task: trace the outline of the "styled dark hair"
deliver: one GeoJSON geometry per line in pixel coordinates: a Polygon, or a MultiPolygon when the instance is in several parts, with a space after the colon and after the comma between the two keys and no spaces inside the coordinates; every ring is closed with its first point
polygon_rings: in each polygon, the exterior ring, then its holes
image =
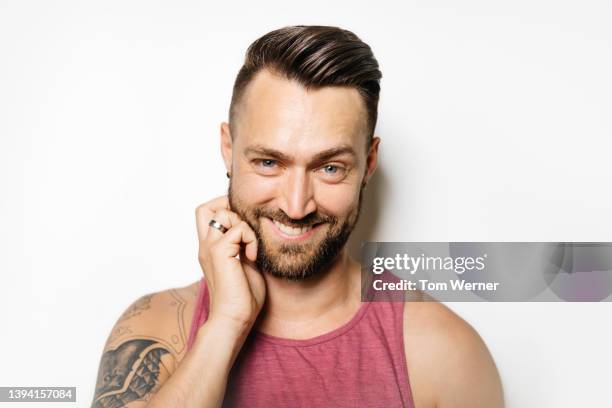
{"type": "Polygon", "coordinates": [[[237,106],[247,85],[259,71],[265,68],[296,81],[308,89],[315,89],[327,86],[346,86],[356,88],[364,100],[368,117],[368,145],[372,139],[377,119],[377,110],[382,74],[370,47],[350,31],[331,26],[309,26],[300,25],[285,27],[269,32],[252,43],[247,49],[244,63],[235,80],[229,114],[230,129],[234,120],[237,106]]]}

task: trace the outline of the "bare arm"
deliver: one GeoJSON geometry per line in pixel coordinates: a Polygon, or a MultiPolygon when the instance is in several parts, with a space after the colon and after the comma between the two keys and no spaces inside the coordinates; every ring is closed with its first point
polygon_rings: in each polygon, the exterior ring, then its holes
{"type": "Polygon", "coordinates": [[[201,327],[191,350],[186,352],[187,333],[185,328],[190,319],[193,305],[187,305],[184,298],[190,296],[176,289],[144,296],[132,304],[123,314],[114,327],[104,349],[100,364],[94,399],[92,403],[92,408],[121,407],[216,407],[221,405],[225,391],[227,375],[248,332],[247,327],[241,328],[223,324],[210,320],[201,327]]]}
{"type": "Polygon", "coordinates": [[[225,392],[229,372],[249,330],[230,326],[218,321],[207,321],[200,329],[193,347],[172,376],[153,398],[147,407],[151,408],[164,407],[193,407],[204,408],[221,406],[225,392]]]}
{"type": "Polygon", "coordinates": [[[447,355],[441,364],[442,371],[447,373],[442,386],[444,391],[439,394],[437,408],[463,407],[482,408],[503,408],[504,404],[502,388],[499,374],[489,350],[482,339],[474,329],[462,320],[456,329],[451,345],[452,349],[449,349],[447,355]]]}
{"type": "Polygon", "coordinates": [[[492,357],[482,339],[471,326],[442,304],[435,302],[407,302],[405,306],[404,326],[406,354],[410,381],[416,408],[455,408],[459,407],[482,408],[504,408],[504,400],[500,377],[492,357]]]}
{"type": "Polygon", "coordinates": [[[115,407],[132,407],[143,406],[159,388],[162,383],[170,376],[183,356],[186,343],[184,325],[184,316],[187,303],[187,299],[174,289],[160,293],[143,296],[131,305],[118,320],[107,340],[100,363],[92,406],[96,408],[115,407]]]}
{"type": "Polygon", "coordinates": [[[174,353],[159,333],[167,333],[167,324],[160,317],[169,307],[163,305],[145,315],[153,319],[148,325],[144,323],[145,313],[140,318],[140,329],[132,331],[135,335],[118,344],[107,344],[101,363],[93,406],[97,408],[106,407],[162,407],[166,408],[203,407],[218,407],[222,405],[229,372],[263,304],[265,297],[265,284],[262,276],[253,266],[257,251],[257,243],[255,235],[248,225],[228,209],[227,197],[221,197],[199,207],[196,211],[199,245],[198,259],[204,271],[211,301],[207,322],[198,330],[193,347],[188,353],[184,348],[174,353]],[[208,223],[212,217],[228,229],[224,232],[209,227],[208,223]]]}

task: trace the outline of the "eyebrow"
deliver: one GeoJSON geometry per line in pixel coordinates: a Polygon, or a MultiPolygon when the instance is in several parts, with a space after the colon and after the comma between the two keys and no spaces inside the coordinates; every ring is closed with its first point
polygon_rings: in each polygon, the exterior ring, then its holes
{"type": "MultiPolygon", "coordinates": [[[[340,155],[349,155],[356,159],[357,155],[353,148],[347,145],[342,145],[337,147],[331,148],[318,153],[312,158],[312,162],[322,162],[340,155]]],[[[294,158],[277,150],[260,145],[257,145],[245,148],[244,153],[245,155],[254,154],[258,154],[270,157],[286,162],[292,162],[294,158]]]]}

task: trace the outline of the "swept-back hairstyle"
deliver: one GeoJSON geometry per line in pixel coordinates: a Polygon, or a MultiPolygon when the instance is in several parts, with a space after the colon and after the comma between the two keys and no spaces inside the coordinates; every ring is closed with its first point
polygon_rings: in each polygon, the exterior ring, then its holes
{"type": "Polygon", "coordinates": [[[350,31],[331,26],[309,26],[299,25],[286,27],[269,32],[252,43],[247,49],[244,63],[235,79],[229,114],[230,129],[233,124],[239,102],[245,89],[256,73],[265,68],[296,81],[308,89],[315,89],[327,86],[346,86],[356,88],[362,97],[367,111],[368,137],[368,145],[372,138],[377,119],[377,110],[382,74],[370,47],[350,31]]]}

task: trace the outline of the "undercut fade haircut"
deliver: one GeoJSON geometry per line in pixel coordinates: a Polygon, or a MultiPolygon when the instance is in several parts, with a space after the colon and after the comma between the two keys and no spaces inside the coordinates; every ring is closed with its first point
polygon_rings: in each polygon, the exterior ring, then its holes
{"type": "Polygon", "coordinates": [[[264,68],[298,82],[308,90],[329,86],[343,86],[357,88],[364,102],[367,114],[368,147],[371,142],[376,124],[380,87],[381,71],[370,47],[350,31],[332,26],[311,26],[300,25],[285,27],[269,32],[252,43],[247,49],[244,63],[235,79],[229,113],[230,132],[234,133],[233,126],[238,104],[247,86],[256,74],[264,68]]]}

